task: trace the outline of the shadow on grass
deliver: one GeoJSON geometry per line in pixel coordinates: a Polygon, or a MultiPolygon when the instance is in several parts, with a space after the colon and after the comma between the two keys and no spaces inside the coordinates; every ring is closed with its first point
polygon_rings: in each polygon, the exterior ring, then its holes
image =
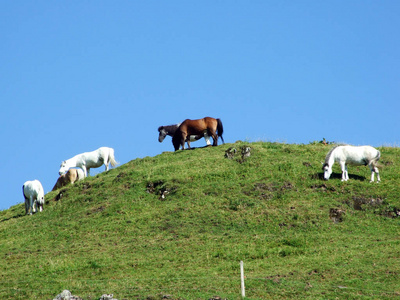
{"type": "MultiPolygon", "coordinates": [[[[349,180],[353,180],[366,181],[367,179],[365,177],[353,174],[349,174],[349,180]]],[[[342,180],[342,174],[340,173],[332,173],[329,180],[336,179],[342,180]]],[[[321,180],[325,180],[324,177],[324,173],[317,173],[315,177],[316,177],[321,180]]]]}
{"type": "Polygon", "coordinates": [[[0,220],[0,222],[5,222],[13,219],[17,219],[21,217],[25,216],[25,214],[19,214],[17,215],[16,215],[3,219],[0,220]]]}

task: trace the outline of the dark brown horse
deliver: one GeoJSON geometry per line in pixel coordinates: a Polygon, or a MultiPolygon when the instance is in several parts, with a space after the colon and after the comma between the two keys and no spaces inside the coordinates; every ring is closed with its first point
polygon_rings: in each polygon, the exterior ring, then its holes
{"type": "Polygon", "coordinates": [[[193,120],[187,119],[180,124],[179,128],[175,132],[173,136],[172,141],[175,151],[179,150],[180,146],[184,149],[185,142],[189,136],[204,136],[204,133],[213,138],[213,146],[217,146],[218,142],[218,137],[221,137],[222,142],[224,143],[224,140],[222,136],[223,132],[223,126],[221,120],[209,117],[206,117],[202,119],[193,120]]]}

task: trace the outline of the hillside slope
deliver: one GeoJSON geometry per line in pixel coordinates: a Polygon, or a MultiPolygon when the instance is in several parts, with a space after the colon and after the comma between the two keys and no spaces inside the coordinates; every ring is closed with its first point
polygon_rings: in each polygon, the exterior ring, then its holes
{"type": "Polygon", "coordinates": [[[25,217],[22,203],[0,213],[0,299],[52,299],[65,288],[85,299],[97,299],[103,293],[113,293],[117,299],[207,299],[215,298],[240,299],[239,261],[244,260],[246,292],[247,299],[332,298],[388,299],[400,295],[399,281],[400,267],[400,218],[396,217],[400,203],[398,186],[399,182],[400,148],[381,147],[381,183],[369,183],[370,172],[368,168],[349,166],[350,181],[341,183],[339,166],[335,164],[330,181],[322,180],[321,162],[331,147],[320,144],[298,145],[262,142],[252,143],[239,142],[215,147],[164,153],[157,156],[138,159],[63,189],[47,194],[44,212],[25,217]],[[240,148],[247,145],[251,147],[251,156],[241,160],[240,148]],[[234,159],[224,158],[225,152],[230,146],[238,150],[234,159]],[[335,218],[331,212],[343,213],[335,218]]]}

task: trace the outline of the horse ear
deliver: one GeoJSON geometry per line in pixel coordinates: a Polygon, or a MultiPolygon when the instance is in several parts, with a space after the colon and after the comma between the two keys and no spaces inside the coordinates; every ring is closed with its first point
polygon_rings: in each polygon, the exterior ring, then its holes
{"type": "Polygon", "coordinates": [[[165,126],[160,126],[158,129],[158,131],[161,131],[164,127],[165,126]]]}

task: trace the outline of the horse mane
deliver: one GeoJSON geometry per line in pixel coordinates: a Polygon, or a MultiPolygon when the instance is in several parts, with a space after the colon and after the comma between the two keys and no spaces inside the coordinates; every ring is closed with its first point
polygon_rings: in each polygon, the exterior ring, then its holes
{"type": "Polygon", "coordinates": [[[330,150],[326,156],[324,164],[324,167],[326,164],[327,166],[330,159],[330,157],[335,149],[341,145],[337,145],[335,146],[330,150]]]}
{"type": "Polygon", "coordinates": [[[164,128],[167,133],[168,134],[169,134],[173,135],[178,128],[179,128],[180,124],[180,123],[177,124],[161,126],[158,129],[158,131],[160,131],[164,128]]]}
{"type": "Polygon", "coordinates": [[[328,152],[328,154],[326,156],[325,160],[324,165],[327,165],[329,161],[330,157],[335,149],[338,147],[343,146],[352,146],[348,144],[339,144],[335,146],[328,152]]]}

